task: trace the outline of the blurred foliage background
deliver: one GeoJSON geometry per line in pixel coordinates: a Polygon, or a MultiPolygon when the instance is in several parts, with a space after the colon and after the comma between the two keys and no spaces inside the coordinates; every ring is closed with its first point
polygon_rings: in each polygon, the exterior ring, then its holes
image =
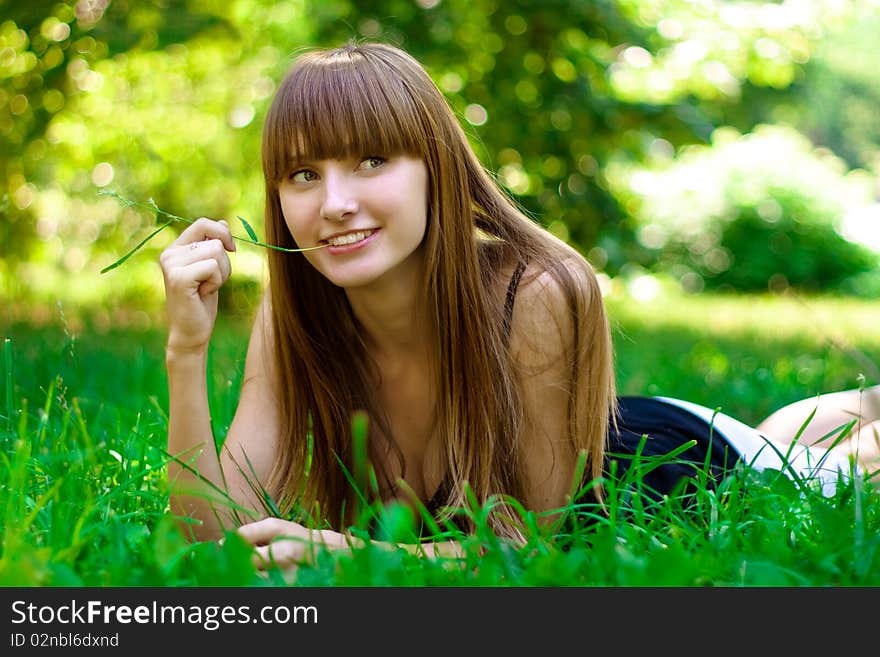
{"type": "MultiPolygon", "coordinates": [[[[156,255],[175,235],[169,228],[122,267],[102,275],[98,273],[149,233],[157,218],[98,193],[107,189],[186,217],[246,218],[262,236],[262,192],[259,146],[262,121],[277,83],[296,53],[309,46],[337,45],[353,38],[387,41],[402,46],[423,62],[460,116],[483,162],[539,221],[580,249],[608,278],[659,275],[692,292],[708,289],[759,291],[791,289],[875,297],[880,294],[878,184],[880,168],[880,45],[880,0],[787,0],[780,2],[701,0],[223,0],[0,0],[0,292],[7,321],[51,315],[60,301],[68,313],[89,313],[99,328],[126,322],[150,325],[163,297],[156,255]]],[[[264,280],[264,252],[247,246],[233,256],[234,275],[224,304],[247,304],[264,280]]]]}

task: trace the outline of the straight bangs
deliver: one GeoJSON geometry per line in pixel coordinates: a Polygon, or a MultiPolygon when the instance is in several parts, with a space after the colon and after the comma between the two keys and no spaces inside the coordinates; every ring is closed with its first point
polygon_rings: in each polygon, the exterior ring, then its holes
{"type": "Polygon", "coordinates": [[[274,186],[299,163],[326,159],[354,157],[407,155],[425,158],[427,137],[414,95],[406,81],[406,73],[377,53],[355,53],[345,49],[330,54],[312,52],[301,57],[282,83],[271,106],[264,131],[263,160],[266,182],[274,186]]]}

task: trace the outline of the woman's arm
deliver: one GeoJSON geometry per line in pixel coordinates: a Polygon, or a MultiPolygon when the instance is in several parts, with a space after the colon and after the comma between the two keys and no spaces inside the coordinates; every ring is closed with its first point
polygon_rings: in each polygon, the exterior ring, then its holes
{"type": "Polygon", "coordinates": [[[260,306],[250,340],[239,406],[219,458],[214,441],[207,392],[207,352],[217,313],[218,291],[230,275],[231,268],[226,252],[235,248],[226,223],[201,219],[185,230],[178,239],[163,252],[160,260],[165,282],[169,330],[166,359],[169,387],[168,451],[172,458],[168,466],[172,510],[183,518],[186,531],[195,540],[215,539],[235,518],[234,507],[241,506],[247,521],[258,517],[259,501],[247,484],[251,462],[260,484],[266,483],[277,434],[277,412],[271,388],[271,359],[263,356],[269,339],[267,301],[260,306]]]}
{"type": "Polygon", "coordinates": [[[568,435],[568,418],[571,384],[574,326],[565,294],[559,282],[546,271],[533,276],[527,271],[516,299],[511,327],[511,350],[521,374],[525,423],[522,439],[520,459],[524,469],[526,491],[523,505],[538,513],[559,509],[568,503],[577,467],[578,455],[568,435]]]}
{"type": "MultiPolygon", "coordinates": [[[[218,458],[213,448],[207,453],[203,450],[199,460],[194,465],[200,475],[211,483],[198,486],[198,494],[178,496],[178,501],[187,500],[180,510],[197,522],[192,525],[192,537],[198,540],[211,540],[220,537],[225,530],[266,516],[259,491],[266,488],[277,448],[279,427],[276,391],[274,385],[274,363],[271,357],[271,331],[269,319],[269,302],[267,294],[258,310],[250,337],[242,386],[238,406],[218,458]]],[[[191,484],[196,481],[195,476],[187,471],[182,483],[191,484]]]]}
{"type": "Polygon", "coordinates": [[[199,480],[191,470],[196,470],[209,481],[219,481],[219,468],[214,445],[207,395],[206,370],[208,344],[216,321],[219,289],[229,277],[231,270],[227,252],[236,250],[226,223],[201,218],[191,225],[161,254],[160,261],[164,279],[168,322],[168,339],[166,347],[166,364],[169,386],[168,450],[173,459],[168,465],[172,509],[185,516],[205,514],[207,507],[202,499],[188,495],[199,480]]]}

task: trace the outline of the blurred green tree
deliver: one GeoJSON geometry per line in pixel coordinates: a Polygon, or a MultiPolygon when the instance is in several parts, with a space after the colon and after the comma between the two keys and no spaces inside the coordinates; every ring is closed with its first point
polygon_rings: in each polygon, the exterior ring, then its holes
{"type": "Polygon", "coordinates": [[[876,271],[879,257],[866,247],[843,238],[841,221],[851,211],[871,202],[872,181],[864,172],[849,172],[844,161],[823,148],[817,148],[805,137],[789,127],[764,125],[743,136],[731,128],[716,129],[711,146],[690,146],[675,161],[659,163],[652,167],[611,164],[607,172],[617,195],[626,202],[638,224],[637,239],[653,252],[654,268],[669,271],[688,289],[696,292],[704,287],[751,291],[783,290],[789,287],[813,291],[857,291],[856,277],[876,271]]]}

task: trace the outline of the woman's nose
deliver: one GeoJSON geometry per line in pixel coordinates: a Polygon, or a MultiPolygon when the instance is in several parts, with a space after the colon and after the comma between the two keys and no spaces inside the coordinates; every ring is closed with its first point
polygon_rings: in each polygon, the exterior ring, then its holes
{"type": "Polygon", "coordinates": [[[333,221],[343,221],[358,211],[358,204],[354,186],[344,173],[328,170],[324,176],[324,198],[321,210],[323,218],[333,221]]]}

